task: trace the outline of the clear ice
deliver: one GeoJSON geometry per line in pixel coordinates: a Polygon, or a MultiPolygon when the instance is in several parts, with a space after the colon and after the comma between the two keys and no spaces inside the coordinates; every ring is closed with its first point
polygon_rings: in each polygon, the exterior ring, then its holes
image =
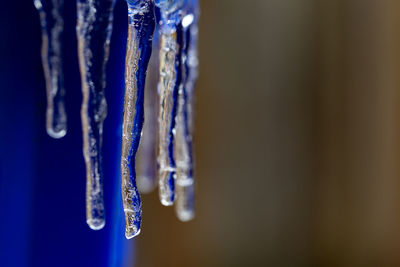
{"type": "Polygon", "coordinates": [[[42,31],[42,52],[41,50],[42,62],[45,76],[47,99],[46,122],[46,129],[48,134],[54,138],[61,138],[66,134],[67,128],[67,119],[65,110],[64,97],[65,92],[63,79],[62,54],[62,45],[61,38],[64,26],[63,13],[63,0],[34,0],[35,6],[39,12],[42,31]]]}
{"type": "Polygon", "coordinates": [[[127,0],[129,25],[125,68],[125,96],[123,122],[121,165],[121,176],[122,174],[121,188],[126,227],[125,235],[128,239],[132,238],[140,233],[142,211],[141,206],[141,200],[136,183],[135,160],[138,149],[144,121],[144,95],[146,75],[152,49],[152,37],[155,25],[154,10],[154,5],[152,0],[127,0]]]}
{"type": "Polygon", "coordinates": [[[160,59],[160,100],[159,123],[159,143],[158,156],[159,194],[161,203],[166,206],[172,206],[175,200],[175,192],[176,166],[174,156],[174,142],[176,118],[178,103],[177,99],[182,78],[181,64],[182,42],[182,38],[181,11],[184,5],[184,0],[155,0],[156,6],[159,8],[160,16],[159,22],[160,26],[160,49],[159,53],[160,59]]]}
{"type": "Polygon", "coordinates": [[[102,151],[102,144],[103,122],[107,114],[107,107],[104,94],[105,82],[105,68],[109,53],[109,47],[112,28],[114,0],[77,0],[77,15],[78,21],[77,26],[78,48],[78,52],[81,77],[83,98],[81,110],[82,127],[83,135],[83,153],[86,166],[86,217],[89,227],[95,230],[103,228],[105,224],[105,216],[103,194],[102,151]]]}
{"type": "Polygon", "coordinates": [[[152,53],[149,64],[146,82],[145,91],[144,107],[145,111],[145,122],[136,161],[137,179],[137,185],[140,193],[149,193],[153,191],[157,184],[157,161],[156,154],[157,150],[158,112],[159,109],[158,90],[159,69],[158,64],[158,41],[157,34],[154,35],[152,53]]]}
{"type": "Polygon", "coordinates": [[[176,127],[175,143],[176,165],[176,173],[177,177],[176,184],[176,191],[177,197],[175,207],[177,217],[182,221],[187,221],[193,219],[195,213],[194,206],[194,180],[193,171],[194,167],[193,150],[194,114],[194,89],[198,73],[197,39],[198,31],[198,27],[199,9],[197,0],[190,0],[186,12],[181,22],[183,30],[183,47],[182,58],[183,80],[182,85],[179,89],[178,108],[176,127]]]}
{"type": "MultiPolygon", "coordinates": [[[[126,0],[128,8],[128,35],[125,68],[125,88],[122,139],[121,164],[121,189],[126,226],[125,235],[128,240],[139,234],[141,229],[142,205],[139,192],[150,192],[158,184],[161,203],[166,206],[175,205],[175,210],[178,218],[183,221],[191,220],[194,216],[194,170],[193,145],[194,121],[194,89],[198,73],[197,41],[199,10],[198,0],[126,0]],[[151,61],[153,33],[156,26],[156,19],[158,28],[156,50],[151,61]],[[152,68],[146,82],[147,70],[149,63],[152,68]],[[144,119],[146,114],[147,121],[144,126],[144,119]],[[145,136],[141,142],[142,132],[145,136]]],[[[103,195],[102,146],[103,123],[107,114],[107,106],[105,96],[105,68],[108,58],[115,0],[77,0],[77,28],[78,52],[83,98],[81,112],[83,139],[83,153],[86,166],[86,217],[88,225],[95,230],[103,228],[105,224],[105,215],[103,195]]],[[[35,6],[39,12],[42,31],[42,59],[46,82],[47,98],[46,128],[49,135],[55,138],[60,138],[66,134],[66,116],[64,102],[64,91],[62,62],[63,0],[34,0],[35,6]]]]}

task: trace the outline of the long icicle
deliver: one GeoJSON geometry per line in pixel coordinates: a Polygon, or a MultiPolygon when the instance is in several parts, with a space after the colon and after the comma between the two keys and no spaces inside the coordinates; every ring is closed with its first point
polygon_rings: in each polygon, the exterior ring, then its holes
{"type": "Polygon", "coordinates": [[[159,70],[158,37],[154,34],[152,54],[150,59],[146,81],[145,92],[144,109],[146,121],[143,127],[143,134],[141,138],[141,144],[138,151],[136,160],[137,180],[138,189],[140,193],[149,193],[154,190],[157,184],[157,156],[156,158],[158,136],[157,132],[158,130],[158,115],[159,105],[158,90],[159,70]]]}
{"type": "Polygon", "coordinates": [[[54,138],[60,138],[66,135],[67,128],[67,119],[65,110],[64,97],[65,92],[63,79],[62,54],[62,47],[61,36],[63,31],[64,23],[62,14],[63,12],[63,0],[34,0],[35,6],[39,12],[42,31],[42,62],[45,76],[47,100],[46,121],[46,129],[48,134],[54,138]]]}
{"type": "Polygon", "coordinates": [[[90,228],[97,230],[103,228],[105,224],[105,216],[103,194],[102,151],[102,142],[103,122],[107,114],[107,107],[104,94],[105,82],[105,67],[109,54],[109,46],[112,29],[113,11],[115,0],[77,0],[78,23],[77,25],[78,47],[79,62],[81,74],[83,98],[81,110],[83,137],[83,152],[86,165],[86,212],[87,222],[90,228]]]}
{"type": "Polygon", "coordinates": [[[174,156],[174,141],[178,96],[179,89],[182,77],[181,64],[182,40],[182,27],[180,23],[180,12],[183,6],[183,0],[178,0],[170,1],[156,0],[156,4],[160,9],[161,18],[160,23],[160,101],[159,124],[159,147],[158,156],[159,178],[159,194],[161,203],[166,206],[174,205],[175,197],[175,190],[176,168],[174,156]]]}
{"type": "Polygon", "coordinates": [[[194,88],[198,73],[197,42],[199,9],[197,0],[189,0],[189,5],[186,13],[182,20],[184,45],[182,56],[184,82],[179,92],[179,99],[175,143],[177,174],[177,181],[176,186],[177,196],[175,208],[177,216],[181,221],[187,221],[193,219],[195,214],[194,199],[194,176],[193,171],[194,167],[193,150],[194,114],[194,88]]]}
{"type": "Polygon", "coordinates": [[[135,159],[139,144],[143,126],[144,118],[144,94],[146,74],[152,48],[152,37],[155,25],[154,14],[154,5],[152,0],[127,0],[129,17],[128,36],[125,71],[125,97],[123,123],[122,152],[121,155],[121,171],[122,175],[121,188],[126,226],[125,234],[128,239],[132,238],[140,233],[142,211],[141,206],[141,199],[136,184],[135,159]]]}

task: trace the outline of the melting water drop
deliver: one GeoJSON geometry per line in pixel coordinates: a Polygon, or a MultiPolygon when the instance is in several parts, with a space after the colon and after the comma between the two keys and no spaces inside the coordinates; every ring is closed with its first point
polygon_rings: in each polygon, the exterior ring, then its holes
{"type": "Polygon", "coordinates": [[[63,78],[62,57],[62,45],[61,38],[64,25],[63,14],[63,0],[34,0],[35,6],[39,12],[42,31],[42,60],[45,77],[47,98],[46,123],[46,129],[48,134],[54,138],[61,138],[66,134],[67,128],[67,119],[65,110],[64,97],[65,92],[63,78]]]}
{"type": "Polygon", "coordinates": [[[143,127],[144,119],[144,94],[146,75],[147,69],[151,54],[152,46],[152,37],[155,25],[154,12],[154,6],[152,0],[139,0],[139,1],[127,0],[129,17],[128,36],[126,59],[125,76],[125,97],[123,123],[122,152],[121,155],[121,171],[122,177],[121,190],[125,215],[126,229],[125,234],[128,239],[138,235],[140,231],[142,211],[141,206],[141,199],[136,184],[135,160],[143,127]]]}
{"type": "Polygon", "coordinates": [[[77,28],[79,62],[81,75],[83,99],[81,110],[81,114],[83,135],[83,153],[86,165],[86,175],[87,179],[86,188],[86,212],[87,222],[90,227],[95,230],[103,228],[105,224],[105,216],[103,194],[102,151],[102,144],[103,122],[107,114],[107,107],[104,94],[105,82],[105,66],[108,59],[110,38],[111,37],[112,27],[114,0],[77,0],[78,21],[77,28]]]}

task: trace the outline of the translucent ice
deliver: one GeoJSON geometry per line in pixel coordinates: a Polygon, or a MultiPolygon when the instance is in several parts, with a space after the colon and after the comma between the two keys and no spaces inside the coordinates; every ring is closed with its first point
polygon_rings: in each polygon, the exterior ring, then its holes
{"type": "MultiPolygon", "coordinates": [[[[160,200],[163,205],[170,206],[174,204],[178,218],[183,221],[191,220],[194,216],[194,193],[195,189],[193,149],[194,115],[194,89],[198,72],[197,41],[199,10],[198,0],[126,0],[128,7],[128,34],[125,69],[125,87],[121,160],[121,191],[126,227],[125,234],[128,239],[138,235],[141,229],[142,205],[139,192],[150,192],[158,183],[160,200]],[[152,39],[157,18],[158,25],[157,52],[150,63],[152,49],[152,39]],[[147,71],[149,63],[152,69],[148,78],[147,71]],[[145,114],[148,124],[144,125],[145,114]]],[[[103,228],[105,224],[105,216],[103,194],[102,149],[103,123],[107,114],[107,106],[105,96],[105,68],[108,58],[115,0],[77,0],[77,28],[78,52],[83,98],[81,112],[83,139],[83,153],[86,166],[86,214],[88,226],[95,230],[103,228]]],[[[58,139],[66,134],[66,122],[61,53],[62,49],[60,37],[63,31],[63,0],[33,0],[40,15],[43,39],[42,58],[46,81],[47,97],[48,102],[46,126],[48,134],[58,139]]]]}
{"type": "Polygon", "coordinates": [[[181,84],[182,76],[181,60],[182,46],[182,37],[181,12],[184,2],[180,0],[171,1],[163,0],[156,0],[155,2],[160,11],[160,100],[159,125],[159,145],[158,156],[159,178],[159,190],[160,200],[163,205],[169,206],[173,204],[175,200],[175,192],[176,166],[174,156],[174,140],[179,88],[181,84]]]}
{"type": "Polygon", "coordinates": [[[114,0],[77,0],[77,13],[78,21],[77,28],[79,61],[81,76],[83,99],[81,110],[81,114],[83,135],[83,152],[86,165],[86,175],[87,179],[86,190],[86,213],[88,225],[93,229],[100,229],[104,227],[105,221],[105,216],[103,196],[103,186],[102,157],[101,153],[102,144],[103,122],[107,114],[107,107],[104,94],[105,82],[105,66],[108,59],[110,38],[111,37],[112,27],[114,0]]]}
{"type": "Polygon", "coordinates": [[[145,122],[141,139],[141,143],[138,152],[136,161],[137,177],[137,184],[140,193],[148,193],[153,191],[157,184],[157,166],[156,161],[158,121],[159,100],[158,95],[159,63],[158,54],[158,38],[153,39],[153,47],[152,54],[149,65],[146,83],[144,106],[145,110],[145,122]]]}
{"type": "Polygon", "coordinates": [[[65,95],[63,78],[62,55],[62,45],[61,38],[63,30],[64,21],[63,20],[63,0],[34,0],[35,6],[39,12],[42,31],[42,60],[45,77],[47,98],[46,125],[47,133],[54,138],[61,138],[66,134],[67,128],[66,116],[64,100],[64,93],[65,95]]]}
{"type": "Polygon", "coordinates": [[[141,206],[141,200],[136,183],[135,160],[143,127],[144,119],[144,94],[146,75],[147,69],[151,54],[152,46],[152,37],[155,25],[153,0],[127,0],[129,20],[127,49],[125,71],[125,97],[123,123],[123,134],[122,143],[121,166],[122,180],[121,187],[126,226],[125,234],[128,239],[138,235],[140,231],[142,211],[141,206]]]}
{"type": "Polygon", "coordinates": [[[175,142],[177,182],[176,184],[177,198],[175,207],[177,215],[180,220],[185,221],[192,219],[195,213],[194,206],[194,176],[193,171],[194,167],[193,150],[194,114],[194,88],[198,73],[197,42],[199,9],[197,0],[190,0],[186,13],[182,20],[183,34],[183,50],[182,54],[183,74],[183,86],[179,89],[178,110],[176,128],[175,142]]]}

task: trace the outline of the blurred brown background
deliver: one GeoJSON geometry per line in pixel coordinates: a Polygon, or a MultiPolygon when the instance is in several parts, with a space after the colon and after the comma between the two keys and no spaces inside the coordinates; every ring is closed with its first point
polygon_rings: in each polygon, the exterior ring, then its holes
{"type": "Polygon", "coordinates": [[[392,0],[201,0],[202,14],[200,29],[200,77],[197,89],[196,173],[197,181],[197,213],[194,222],[182,223],[177,220],[173,209],[160,206],[156,192],[143,197],[144,220],[142,233],[136,240],[136,266],[147,267],[282,266],[400,266],[400,76],[400,16],[400,1],[392,0]]]}

